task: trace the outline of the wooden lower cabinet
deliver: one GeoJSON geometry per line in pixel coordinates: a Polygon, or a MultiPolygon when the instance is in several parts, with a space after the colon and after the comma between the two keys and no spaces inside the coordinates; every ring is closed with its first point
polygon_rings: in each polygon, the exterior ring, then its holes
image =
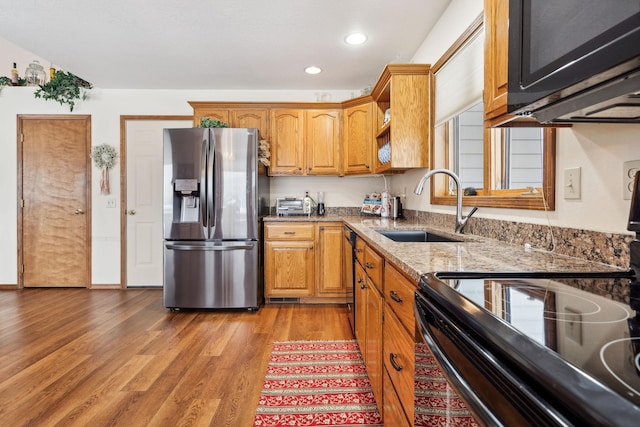
{"type": "Polygon", "coordinates": [[[265,279],[265,297],[269,298],[288,297],[302,297],[314,295],[315,286],[315,260],[314,223],[274,223],[265,225],[265,244],[264,249],[265,279]]]}
{"type": "Polygon", "coordinates": [[[271,222],[265,224],[264,262],[265,266],[265,298],[312,298],[308,302],[322,298],[345,302],[349,289],[343,278],[343,264],[342,260],[344,240],[341,222],[320,222],[313,221],[293,222],[271,222]]]}
{"type": "MultiPolygon", "coordinates": [[[[383,329],[384,351],[384,366],[406,416],[410,420],[414,419],[415,343],[413,339],[402,326],[399,320],[392,310],[387,309],[388,305],[385,308],[385,315],[383,329]]],[[[389,390],[385,389],[385,395],[389,390]]]]}
{"type": "Polygon", "coordinates": [[[292,297],[311,296],[314,292],[314,250],[313,241],[265,241],[265,297],[292,297]]]}
{"type": "Polygon", "coordinates": [[[382,270],[384,264],[382,258],[359,239],[357,246],[362,250],[361,256],[356,264],[355,275],[356,279],[355,292],[356,326],[356,337],[360,348],[376,402],[382,413],[383,403],[383,363],[382,359],[383,345],[382,319],[384,300],[380,291],[381,285],[375,281],[382,278],[377,273],[382,270]]]}
{"type": "Polygon", "coordinates": [[[367,278],[368,285],[367,294],[366,330],[365,355],[365,363],[375,399],[382,413],[383,391],[383,363],[382,358],[383,342],[382,316],[384,300],[369,278],[367,278]]]}
{"type": "Polygon", "coordinates": [[[343,227],[342,222],[316,222],[316,229],[317,289],[317,295],[327,297],[345,297],[348,291],[348,285],[344,279],[342,257],[344,253],[343,247],[346,243],[343,236],[343,227]]]}
{"type": "Polygon", "coordinates": [[[413,422],[408,421],[404,412],[399,398],[394,388],[388,373],[385,368],[383,385],[384,389],[384,417],[383,415],[384,426],[405,427],[413,426],[413,422]]]}

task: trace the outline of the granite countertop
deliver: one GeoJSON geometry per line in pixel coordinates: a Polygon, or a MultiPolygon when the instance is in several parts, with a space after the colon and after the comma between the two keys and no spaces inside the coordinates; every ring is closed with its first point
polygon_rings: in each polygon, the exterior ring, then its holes
{"type": "Polygon", "coordinates": [[[395,220],[387,218],[353,216],[347,217],[335,215],[319,216],[267,216],[264,221],[343,221],[371,246],[417,282],[422,274],[441,272],[494,272],[498,271],[511,272],[533,271],[550,272],[602,272],[625,271],[617,267],[544,251],[530,249],[483,237],[463,234],[454,234],[452,230],[446,230],[411,220],[395,220]],[[393,229],[405,229],[430,231],[460,240],[460,242],[433,242],[427,243],[395,242],[376,231],[393,229]]]}

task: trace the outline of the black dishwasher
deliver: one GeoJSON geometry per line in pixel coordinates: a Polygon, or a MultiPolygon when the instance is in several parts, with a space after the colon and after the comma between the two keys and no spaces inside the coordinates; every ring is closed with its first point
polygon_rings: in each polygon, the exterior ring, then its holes
{"type": "Polygon", "coordinates": [[[345,278],[348,289],[347,302],[348,316],[352,332],[355,336],[355,285],[355,265],[356,259],[355,257],[356,233],[347,226],[345,225],[343,229],[343,234],[345,239],[344,246],[344,253],[343,257],[345,278]]]}

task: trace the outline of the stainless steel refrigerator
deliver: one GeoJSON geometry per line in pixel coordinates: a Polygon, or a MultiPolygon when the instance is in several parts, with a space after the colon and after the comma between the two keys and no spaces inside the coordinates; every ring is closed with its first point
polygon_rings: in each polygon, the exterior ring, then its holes
{"type": "Polygon", "coordinates": [[[163,299],[164,306],[173,310],[184,308],[206,309],[225,308],[245,308],[256,311],[263,301],[262,215],[268,215],[270,210],[269,179],[264,168],[258,165],[258,129],[234,128],[188,128],[184,129],[164,129],[164,184],[163,188],[164,254],[164,276],[163,299]]]}

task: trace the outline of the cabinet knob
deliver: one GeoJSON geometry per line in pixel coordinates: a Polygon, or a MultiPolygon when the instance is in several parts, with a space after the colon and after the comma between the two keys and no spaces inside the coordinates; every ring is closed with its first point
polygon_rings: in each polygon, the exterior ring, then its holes
{"type": "Polygon", "coordinates": [[[77,215],[81,215],[85,213],[83,209],[79,208],[75,210],[74,214],[77,215]]]}

